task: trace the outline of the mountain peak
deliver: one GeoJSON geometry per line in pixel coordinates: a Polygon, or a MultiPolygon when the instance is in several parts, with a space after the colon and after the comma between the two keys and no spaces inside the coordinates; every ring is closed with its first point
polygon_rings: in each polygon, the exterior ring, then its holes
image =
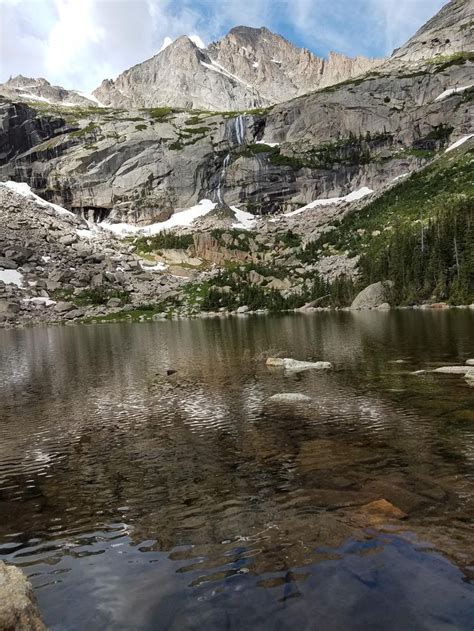
{"type": "Polygon", "coordinates": [[[201,108],[215,110],[237,110],[270,105],[354,76],[370,69],[381,62],[362,58],[334,57],[325,62],[305,49],[298,48],[284,38],[263,26],[258,28],[242,25],[234,27],[221,39],[206,47],[197,35],[184,35],[172,42],[166,37],[163,48],[152,58],[122,73],[115,82],[104,84],[93,93],[101,102],[114,107],[149,107],[165,105],[186,108],[201,108]]]}

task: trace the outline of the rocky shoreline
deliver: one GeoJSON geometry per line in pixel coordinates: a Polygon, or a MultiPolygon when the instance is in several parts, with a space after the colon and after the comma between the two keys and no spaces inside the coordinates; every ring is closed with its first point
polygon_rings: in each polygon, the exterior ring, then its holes
{"type": "Polygon", "coordinates": [[[6,563],[0,561],[0,629],[7,631],[46,631],[46,628],[42,621],[32,586],[18,567],[4,564],[6,563]]]}
{"type": "Polygon", "coordinates": [[[232,311],[223,310],[215,311],[203,311],[192,313],[186,313],[178,311],[172,313],[148,311],[144,309],[122,308],[109,306],[94,308],[90,308],[81,315],[77,315],[75,310],[66,311],[62,314],[50,313],[51,319],[42,314],[36,320],[30,310],[26,319],[19,318],[17,313],[12,313],[10,318],[3,318],[0,311],[0,329],[15,329],[37,327],[90,325],[97,324],[107,324],[125,322],[133,323],[203,319],[218,319],[239,318],[253,316],[284,315],[309,315],[324,312],[355,312],[368,311],[385,312],[399,310],[443,311],[455,309],[460,310],[474,310],[474,304],[466,305],[452,305],[435,303],[409,306],[390,306],[382,305],[378,307],[366,309],[357,309],[350,307],[306,307],[273,312],[267,309],[251,310],[245,307],[232,311]]]}

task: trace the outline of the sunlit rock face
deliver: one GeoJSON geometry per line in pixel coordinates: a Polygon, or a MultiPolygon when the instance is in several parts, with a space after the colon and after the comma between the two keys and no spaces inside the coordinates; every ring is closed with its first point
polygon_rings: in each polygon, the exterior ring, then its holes
{"type": "Polygon", "coordinates": [[[238,110],[266,106],[287,100],[310,91],[348,79],[378,66],[382,61],[362,57],[352,58],[331,52],[327,60],[319,58],[307,50],[298,48],[279,35],[273,33],[265,28],[252,28],[240,26],[234,28],[223,38],[204,49],[200,47],[189,37],[183,35],[152,58],[125,71],[114,81],[107,79],[94,92],[94,96],[105,105],[115,107],[153,107],[172,104],[176,107],[216,110],[238,110]]]}

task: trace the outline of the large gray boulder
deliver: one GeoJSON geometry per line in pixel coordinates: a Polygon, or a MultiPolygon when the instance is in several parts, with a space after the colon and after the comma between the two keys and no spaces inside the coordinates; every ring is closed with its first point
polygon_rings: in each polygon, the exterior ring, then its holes
{"type": "Polygon", "coordinates": [[[32,587],[22,572],[17,568],[13,566],[8,566],[0,561],[0,629],[7,631],[46,631],[46,628],[41,619],[32,587]]]}
{"type": "Polygon", "coordinates": [[[370,285],[360,292],[356,297],[351,305],[351,309],[357,310],[361,310],[378,308],[383,305],[390,304],[390,296],[393,285],[393,281],[385,281],[383,282],[378,282],[370,285]]]}

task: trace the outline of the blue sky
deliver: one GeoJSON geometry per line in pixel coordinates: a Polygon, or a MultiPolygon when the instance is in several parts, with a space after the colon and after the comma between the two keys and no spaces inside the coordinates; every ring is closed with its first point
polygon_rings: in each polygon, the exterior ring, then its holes
{"type": "Polygon", "coordinates": [[[235,25],[266,26],[298,45],[324,57],[331,50],[351,55],[384,56],[403,43],[426,21],[439,10],[447,0],[0,0],[0,81],[6,80],[10,75],[43,76],[53,83],[90,92],[105,78],[115,78],[121,71],[154,55],[160,48],[165,37],[175,38],[183,34],[198,34],[206,44],[222,36],[235,25]]]}

